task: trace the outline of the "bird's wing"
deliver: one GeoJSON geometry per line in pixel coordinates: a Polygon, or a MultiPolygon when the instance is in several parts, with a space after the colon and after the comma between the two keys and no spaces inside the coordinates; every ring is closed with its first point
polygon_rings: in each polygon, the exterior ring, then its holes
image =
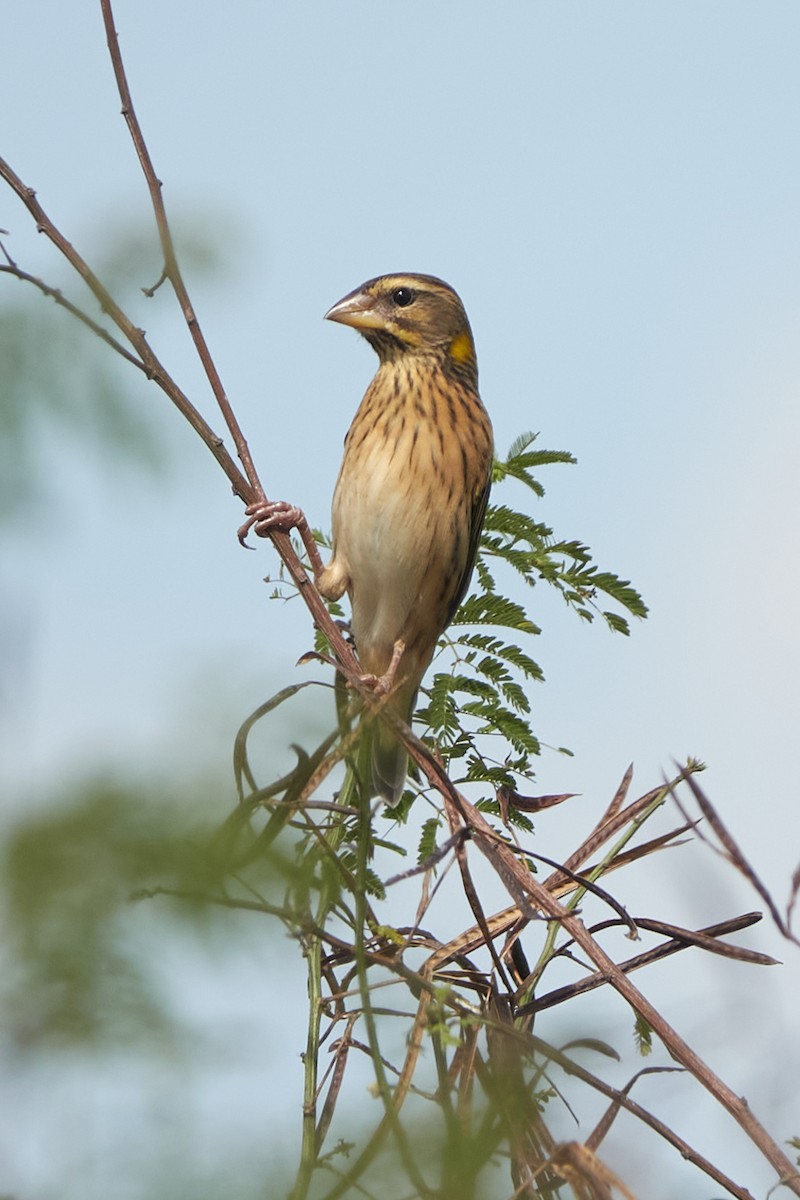
{"type": "Polygon", "coordinates": [[[480,492],[476,494],[471,511],[468,550],[463,572],[456,589],[447,615],[447,624],[449,624],[462,601],[469,585],[476,559],[491,486],[491,475],[480,492]]]}

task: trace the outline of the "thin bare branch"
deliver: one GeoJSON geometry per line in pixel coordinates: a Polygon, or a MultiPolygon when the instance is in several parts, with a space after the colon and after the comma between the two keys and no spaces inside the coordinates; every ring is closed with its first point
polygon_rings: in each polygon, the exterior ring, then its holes
{"type": "Polygon", "coordinates": [[[32,285],[82,323],[127,361],[147,375],[148,369],[141,359],[132,354],[103,327],[92,319],[87,313],[65,297],[61,291],[46,284],[43,280],[20,269],[9,256],[4,245],[0,242],[0,249],[6,258],[8,264],[0,266],[0,273],[6,273],[32,285]]]}
{"type": "Polygon", "coordinates": [[[168,221],[162,193],[162,184],[155,171],[134,107],[121,54],[110,0],[100,0],[109,52],[122,104],[122,112],[127,124],[147,183],[164,258],[164,272],[171,282],[200,359],[221,412],[232,437],[255,499],[263,500],[265,496],[244,436],[236,419],[197,318],[180,270],[168,221]]]}

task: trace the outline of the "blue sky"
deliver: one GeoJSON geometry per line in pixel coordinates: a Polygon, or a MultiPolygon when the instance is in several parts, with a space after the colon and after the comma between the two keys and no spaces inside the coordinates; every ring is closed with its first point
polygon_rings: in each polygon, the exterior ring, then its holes
{"type": "MultiPolygon", "coordinates": [[[[800,648],[796,621],[800,348],[799,8],[790,2],[528,3],[284,4],[232,0],[223,13],[181,0],[118,2],[115,14],[135,99],[179,240],[183,229],[200,222],[224,270],[212,277],[187,271],[197,310],[269,493],[302,504],[314,524],[326,525],[344,432],[374,366],[370,351],[352,334],[321,321],[328,306],[365,278],[392,269],[438,273],[461,292],[475,332],[483,392],[501,450],[523,429],[540,430],[541,445],[575,452],[579,466],[549,468],[538,517],[592,547],[600,564],[635,581],[652,611],[628,641],[580,624],[538,589],[531,596],[547,683],[535,692],[536,728],[544,742],[572,747],[575,758],[542,757],[541,791],[579,791],[594,814],[633,758],[642,790],[689,752],[709,762],[704,786],[780,898],[800,857],[795,789],[800,648]]],[[[311,637],[299,605],[270,606],[260,577],[275,566],[267,546],[246,555],[234,540],[240,513],[215,465],[152,386],[128,380],[130,402],[147,411],[178,468],[174,482],[104,473],[73,439],[42,430],[41,470],[53,479],[55,509],[7,537],[1,564],[4,634],[17,648],[7,676],[2,747],[9,782],[32,788],[102,758],[109,767],[165,761],[199,742],[225,762],[239,721],[287,679],[311,637]]],[[[106,253],[118,230],[147,221],[147,195],[119,111],[98,6],[45,2],[15,8],[0,80],[0,149],[87,258],[106,253]]],[[[676,919],[712,920],[754,899],[695,855],[656,884],[676,919]]],[[[137,300],[137,320],[215,427],[219,422],[170,299],[163,288],[154,301],[137,300]]],[[[0,193],[0,223],[20,264],[54,279],[66,275],[11,193],[0,193]]],[[[763,981],[730,977],[743,1005],[771,990],[787,1015],[800,982],[797,956],[764,933],[762,944],[789,964],[763,981]]],[[[723,1073],[737,1070],[756,1108],[758,1052],[746,1066],[709,1037],[723,1073]]],[[[797,1111],[762,1089],[780,1137],[798,1131],[797,1111]]],[[[637,905],[655,912],[651,879],[640,879],[637,905]]],[[[680,1015],[708,1001],[689,993],[672,999],[680,1015]]],[[[800,1071],[797,1037],[782,1050],[800,1071]]],[[[0,301],[19,287],[0,279],[0,301]]]]}

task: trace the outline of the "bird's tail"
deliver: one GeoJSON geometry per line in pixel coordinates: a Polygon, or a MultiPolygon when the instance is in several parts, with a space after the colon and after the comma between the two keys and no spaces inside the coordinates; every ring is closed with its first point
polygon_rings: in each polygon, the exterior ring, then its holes
{"type": "MultiPolygon", "coordinates": [[[[408,754],[389,723],[378,716],[373,721],[367,734],[369,741],[369,769],[371,773],[371,786],[373,794],[381,796],[391,805],[396,805],[401,800],[408,771],[408,754]]],[[[399,697],[400,703],[389,701],[404,721],[410,723],[416,703],[416,688],[411,696],[399,697]]]]}
{"type": "Polygon", "coordinates": [[[374,794],[382,796],[390,805],[396,805],[402,797],[408,766],[407,752],[390,727],[380,720],[376,720],[371,731],[371,771],[374,794]]]}

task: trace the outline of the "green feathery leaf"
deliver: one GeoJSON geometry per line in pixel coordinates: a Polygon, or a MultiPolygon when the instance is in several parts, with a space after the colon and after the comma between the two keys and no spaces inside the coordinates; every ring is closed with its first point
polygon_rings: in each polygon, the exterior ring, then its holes
{"type": "Polygon", "coordinates": [[[418,865],[423,863],[430,858],[436,849],[436,840],[440,825],[439,819],[434,817],[425,821],[423,825],[418,846],[417,857],[417,861],[418,865]]]}

